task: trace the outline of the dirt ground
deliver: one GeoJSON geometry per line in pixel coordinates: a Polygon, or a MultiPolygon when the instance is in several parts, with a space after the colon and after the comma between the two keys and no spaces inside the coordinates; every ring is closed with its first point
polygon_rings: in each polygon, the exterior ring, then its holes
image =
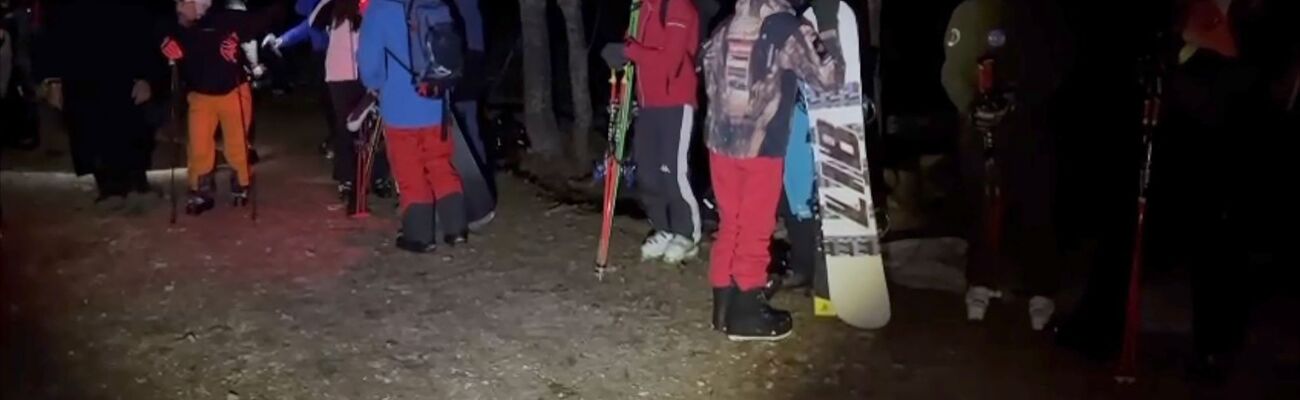
{"type": "MultiPolygon", "coordinates": [[[[251,221],[246,210],[220,206],[213,212],[168,226],[168,202],[160,198],[137,212],[99,212],[90,206],[90,181],[69,176],[65,155],[44,151],[8,158],[3,180],[6,225],[3,241],[3,390],[5,399],[867,399],[1202,398],[1298,398],[1300,367],[1259,362],[1220,389],[1187,385],[1169,356],[1146,363],[1147,374],[1136,386],[1117,388],[1106,365],[1085,360],[1055,346],[1050,333],[1030,331],[1023,300],[994,306],[990,320],[978,325],[965,322],[959,295],[893,287],[894,321],[877,331],[856,330],[835,320],[811,317],[811,300],[798,293],[781,294],[776,304],[796,311],[796,334],[777,344],[735,344],[708,329],[709,300],[704,259],[679,268],[635,262],[637,243],[647,229],[641,220],[618,219],[613,243],[616,271],[599,283],[590,271],[600,216],[577,207],[557,204],[521,180],[502,176],[498,218],[463,247],[441,248],[432,255],[413,255],[393,249],[392,202],[376,202],[376,216],[364,221],[346,220],[338,209],[324,159],[314,152],[324,125],[307,96],[295,95],[260,104],[258,145],[266,160],[259,166],[258,221],[251,221]]],[[[154,184],[166,188],[166,172],[153,173],[154,184]]]]}

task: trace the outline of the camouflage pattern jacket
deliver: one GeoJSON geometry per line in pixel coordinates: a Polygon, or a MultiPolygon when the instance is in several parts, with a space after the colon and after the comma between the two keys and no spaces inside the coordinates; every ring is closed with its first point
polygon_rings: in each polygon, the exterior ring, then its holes
{"type": "Polygon", "coordinates": [[[832,30],[818,34],[812,25],[796,15],[787,0],[738,0],[734,17],[721,25],[705,44],[702,52],[705,83],[709,100],[706,123],[708,148],[712,151],[732,158],[783,157],[789,138],[794,104],[801,82],[818,91],[833,90],[843,85],[845,68],[837,32],[832,30]]]}

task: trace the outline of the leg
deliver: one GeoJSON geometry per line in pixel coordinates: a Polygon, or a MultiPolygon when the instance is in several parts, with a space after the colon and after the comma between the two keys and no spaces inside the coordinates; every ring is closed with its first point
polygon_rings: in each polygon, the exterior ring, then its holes
{"type": "Polygon", "coordinates": [[[462,240],[467,231],[466,210],[464,200],[462,183],[459,175],[452,162],[453,142],[449,132],[441,124],[420,129],[420,161],[423,168],[424,177],[432,191],[436,202],[438,225],[451,242],[462,240]]]}
{"type": "Polygon", "coordinates": [[[741,223],[740,205],[744,190],[736,160],[723,155],[710,152],[710,167],[712,183],[719,213],[719,231],[710,254],[710,283],[715,289],[733,285],[732,277],[732,266],[738,241],[739,227],[741,223]]]}
{"type": "Polygon", "coordinates": [[[776,214],[781,192],[783,159],[771,157],[758,157],[742,161],[741,169],[744,197],[740,199],[739,216],[743,222],[738,233],[732,275],[741,291],[746,291],[763,288],[767,281],[767,268],[770,261],[769,245],[776,222],[776,214]]]}
{"type": "Polygon", "coordinates": [[[346,116],[364,94],[364,88],[356,80],[346,82],[329,82],[328,87],[332,106],[331,143],[334,151],[333,166],[333,177],[335,181],[342,183],[355,181],[356,177],[357,150],[354,139],[355,134],[346,130],[346,116]]]}
{"type": "Polygon", "coordinates": [[[422,246],[428,246],[434,243],[434,201],[433,192],[425,177],[424,166],[421,160],[419,131],[415,129],[408,129],[386,126],[385,131],[388,156],[392,165],[394,176],[400,188],[399,211],[402,217],[402,233],[401,240],[422,246]]]}
{"type": "Polygon", "coordinates": [[[694,242],[701,240],[701,226],[699,206],[689,178],[689,158],[694,118],[694,108],[688,105],[673,110],[679,114],[676,118],[664,120],[671,129],[663,131],[664,145],[661,150],[672,150],[671,156],[666,153],[670,174],[665,181],[672,183],[664,187],[667,200],[670,230],[675,234],[689,238],[694,242]]]}
{"type": "Polygon", "coordinates": [[[637,192],[652,227],[657,232],[670,232],[667,196],[664,179],[665,173],[661,170],[667,168],[664,150],[660,145],[664,140],[660,137],[666,133],[661,130],[663,124],[659,120],[668,114],[665,109],[647,107],[641,109],[636,120],[632,146],[633,158],[636,163],[637,192]]]}
{"type": "Polygon", "coordinates": [[[235,170],[238,185],[245,188],[251,185],[251,169],[248,163],[247,154],[247,129],[252,118],[251,95],[245,85],[228,94],[219,98],[220,111],[218,116],[223,133],[224,154],[231,167],[235,170]]]}
{"type": "Polygon", "coordinates": [[[188,162],[188,182],[190,191],[200,191],[200,179],[212,173],[215,161],[215,131],[218,124],[217,107],[218,97],[192,93],[187,96],[189,105],[188,118],[189,150],[187,158],[188,162]]]}

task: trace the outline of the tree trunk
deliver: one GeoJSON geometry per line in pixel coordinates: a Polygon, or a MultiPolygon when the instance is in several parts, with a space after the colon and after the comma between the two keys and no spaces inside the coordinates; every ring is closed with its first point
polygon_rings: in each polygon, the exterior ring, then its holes
{"type": "Polygon", "coordinates": [[[553,108],[552,79],[547,16],[547,0],[519,0],[521,15],[521,28],[523,56],[525,128],[533,151],[543,158],[556,159],[562,158],[564,153],[564,140],[557,124],[553,108]]]}
{"type": "Polygon", "coordinates": [[[564,16],[568,51],[568,59],[574,115],[572,150],[572,160],[576,163],[585,165],[588,157],[593,120],[588,71],[588,52],[586,41],[583,14],[580,0],[558,0],[558,4],[564,16]]]}

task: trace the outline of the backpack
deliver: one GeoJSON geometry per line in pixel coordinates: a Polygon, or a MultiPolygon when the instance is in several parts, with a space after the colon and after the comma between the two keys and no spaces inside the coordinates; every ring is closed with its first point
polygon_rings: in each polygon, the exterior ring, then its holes
{"type": "Polygon", "coordinates": [[[450,7],[444,0],[402,0],[405,2],[408,33],[408,55],[411,65],[405,67],[412,75],[412,83],[419,95],[429,98],[441,98],[452,90],[464,75],[464,41],[458,29],[450,7]]]}

